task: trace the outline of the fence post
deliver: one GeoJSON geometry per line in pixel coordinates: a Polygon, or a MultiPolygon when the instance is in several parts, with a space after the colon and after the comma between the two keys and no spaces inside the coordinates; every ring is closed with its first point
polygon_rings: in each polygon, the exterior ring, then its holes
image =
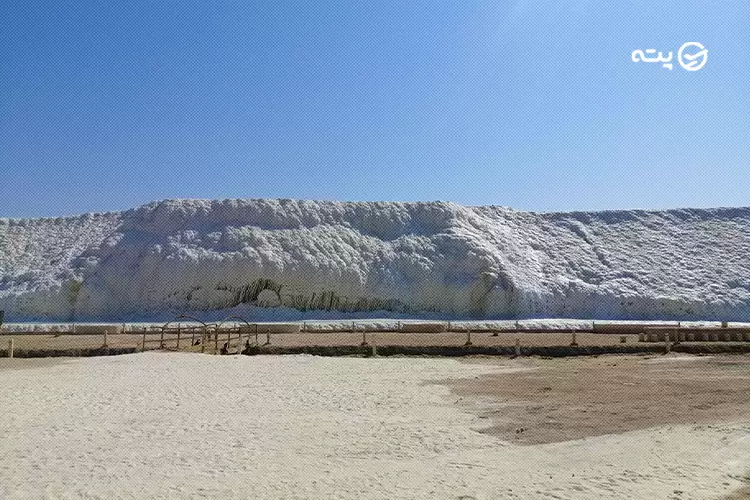
{"type": "Polygon", "coordinates": [[[214,355],[218,354],[219,350],[218,349],[218,339],[219,335],[218,331],[214,331],[214,355]]]}
{"type": "Polygon", "coordinates": [[[665,353],[669,354],[671,349],[670,340],[670,334],[668,330],[665,334],[664,339],[665,337],[665,353]]]}
{"type": "Polygon", "coordinates": [[[160,349],[163,350],[164,348],[164,327],[162,327],[160,341],[160,349]]]}
{"type": "Polygon", "coordinates": [[[143,328],[142,341],[142,348],[141,352],[145,351],[145,347],[146,337],[147,327],[144,326],[143,328]]]}
{"type": "Polygon", "coordinates": [[[576,332],[575,328],[573,331],[572,329],[572,341],[570,345],[573,346],[577,346],[576,332]]]}
{"type": "Polygon", "coordinates": [[[9,339],[8,344],[8,358],[13,358],[14,356],[14,341],[13,339],[9,339]]]}
{"type": "Polygon", "coordinates": [[[107,348],[108,346],[108,339],[107,335],[106,327],[105,327],[103,335],[103,348],[107,348]]]}
{"type": "Polygon", "coordinates": [[[515,349],[515,356],[520,358],[521,354],[520,339],[518,338],[516,338],[515,349]]]}
{"type": "Polygon", "coordinates": [[[470,346],[472,345],[471,336],[471,330],[468,326],[467,329],[467,339],[464,345],[465,346],[470,346]]]}
{"type": "Polygon", "coordinates": [[[270,326],[267,330],[266,335],[267,339],[265,344],[263,345],[271,345],[271,339],[270,326]]]}
{"type": "Polygon", "coordinates": [[[181,334],[181,324],[178,323],[177,341],[176,345],[176,349],[179,350],[180,346],[181,334]]]}
{"type": "Polygon", "coordinates": [[[361,346],[367,346],[369,345],[367,341],[366,334],[366,329],[367,328],[363,327],[362,334],[362,341],[361,346]]]}
{"type": "Polygon", "coordinates": [[[207,335],[207,330],[205,326],[203,326],[202,329],[201,348],[201,353],[205,353],[205,347],[207,340],[208,342],[207,335]]]}

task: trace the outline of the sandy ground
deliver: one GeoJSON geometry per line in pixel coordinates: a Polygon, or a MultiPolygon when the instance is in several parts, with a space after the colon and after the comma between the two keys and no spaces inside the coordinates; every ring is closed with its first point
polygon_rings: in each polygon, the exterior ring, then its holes
{"type": "MultiPolygon", "coordinates": [[[[209,356],[197,354],[154,352],[112,357],[61,360],[40,366],[37,360],[2,360],[0,438],[0,499],[50,498],[132,498],[445,499],[553,498],[558,499],[642,498],[655,499],[715,499],[737,495],[750,481],[750,415],[733,418],[742,411],[705,416],[713,422],[692,423],[664,419],[658,427],[635,426],[627,432],[605,435],[606,425],[582,439],[554,442],[512,442],[491,429],[493,424],[473,398],[517,404],[519,395],[496,393],[501,378],[527,387],[523,401],[536,400],[545,405],[533,379],[546,368],[554,394],[557,376],[566,381],[572,368],[554,360],[544,369],[527,360],[460,360],[420,358],[324,358],[308,356],[209,356]],[[456,395],[467,383],[474,388],[473,394],[456,395]]],[[[673,375],[672,380],[691,379],[708,366],[710,378],[725,377],[727,387],[739,384],[737,357],[694,361],[668,361],[637,358],[605,357],[574,359],[583,375],[605,372],[608,361],[614,373],[640,369],[645,377],[650,370],[673,375]]],[[[596,403],[593,388],[579,403],[603,407],[609,400],[596,403]]],[[[580,401],[568,399],[574,391],[560,390],[559,401],[575,407],[580,401]]]]}
{"type": "Polygon", "coordinates": [[[745,487],[731,493],[723,498],[723,500],[750,500],[750,487],[745,487]]]}

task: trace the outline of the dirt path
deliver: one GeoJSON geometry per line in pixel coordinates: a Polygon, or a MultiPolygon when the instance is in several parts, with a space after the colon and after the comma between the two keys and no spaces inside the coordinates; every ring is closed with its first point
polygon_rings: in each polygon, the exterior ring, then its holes
{"type": "MultiPolygon", "coordinates": [[[[2,334],[0,338],[0,349],[6,349],[8,340],[13,339],[16,349],[52,349],[95,348],[102,347],[104,335],[2,334]]],[[[434,333],[430,334],[387,332],[370,332],[366,334],[366,341],[379,345],[412,345],[417,346],[432,345],[463,346],[468,338],[465,333],[434,333]]],[[[494,336],[488,333],[474,333],[471,337],[473,345],[502,346],[513,346],[517,337],[524,346],[568,346],[571,342],[572,338],[570,333],[542,332],[543,333],[505,333],[494,336]]],[[[326,333],[271,334],[271,344],[277,346],[309,346],[314,345],[333,346],[346,345],[357,346],[364,340],[361,333],[332,332],[326,333]]],[[[581,345],[620,345],[620,335],[578,333],[577,342],[581,345]]],[[[108,345],[112,347],[138,347],[142,340],[142,334],[137,334],[110,334],[107,339],[108,345]]],[[[157,332],[148,334],[149,348],[157,348],[160,336],[157,332]]],[[[176,335],[166,335],[167,347],[174,347],[176,343],[176,335]]],[[[182,346],[189,345],[193,338],[191,333],[185,333],[182,338],[182,346]]],[[[638,342],[638,335],[626,335],[627,343],[634,344],[638,342]]],[[[266,339],[265,332],[258,336],[259,343],[264,343],[266,339]]]]}
{"type": "Polygon", "coordinates": [[[487,375],[474,379],[447,382],[453,389],[458,404],[488,420],[488,427],[484,432],[521,444],[550,443],[666,425],[696,424],[703,425],[740,420],[750,420],[750,356],[695,357],[675,355],[646,357],[611,356],[552,359],[497,360],[467,361],[494,363],[526,369],[522,371],[487,375]]]}

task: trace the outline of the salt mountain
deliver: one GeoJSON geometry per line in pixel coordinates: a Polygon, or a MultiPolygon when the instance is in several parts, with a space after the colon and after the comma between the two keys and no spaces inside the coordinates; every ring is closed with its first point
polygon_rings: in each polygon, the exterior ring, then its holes
{"type": "Polygon", "coordinates": [[[222,317],[230,310],[254,318],[290,318],[386,316],[503,318],[558,317],[641,319],[697,319],[750,320],[750,208],[552,213],[528,213],[497,206],[467,207],[451,203],[352,203],[254,199],[250,200],[165,200],[123,212],[50,219],[0,219],[0,307],[9,319],[90,320],[156,319],[187,311],[222,317]]]}

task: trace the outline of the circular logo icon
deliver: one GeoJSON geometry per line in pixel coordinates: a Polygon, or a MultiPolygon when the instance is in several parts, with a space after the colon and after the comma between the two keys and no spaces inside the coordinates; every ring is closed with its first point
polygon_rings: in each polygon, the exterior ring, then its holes
{"type": "Polygon", "coordinates": [[[698,71],[707,63],[708,51],[701,43],[695,42],[685,42],[680,48],[678,52],[678,62],[686,71],[698,71]]]}

